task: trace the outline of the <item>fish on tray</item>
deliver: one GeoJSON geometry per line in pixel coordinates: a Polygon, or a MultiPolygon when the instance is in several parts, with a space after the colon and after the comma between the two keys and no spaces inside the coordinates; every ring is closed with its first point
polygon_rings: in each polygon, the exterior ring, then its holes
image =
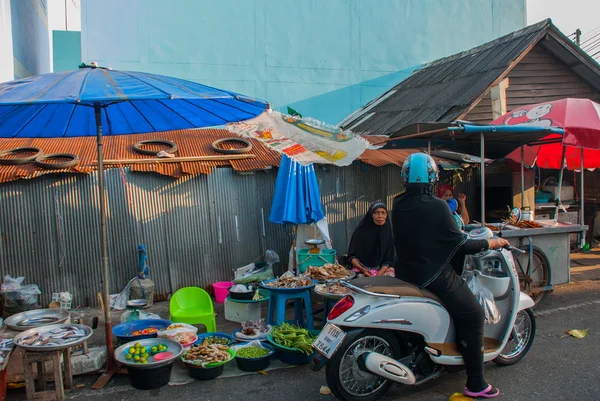
{"type": "Polygon", "coordinates": [[[17,326],[30,326],[36,324],[46,324],[58,321],[59,319],[55,317],[38,317],[40,318],[35,318],[27,319],[17,322],[17,326]]]}
{"type": "Polygon", "coordinates": [[[74,342],[86,336],[86,331],[75,327],[63,327],[61,328],[55,329],[48,332],[42,333],[35,332],[19,341],[21,345],[42,346],[59,346],[74,342]]]}

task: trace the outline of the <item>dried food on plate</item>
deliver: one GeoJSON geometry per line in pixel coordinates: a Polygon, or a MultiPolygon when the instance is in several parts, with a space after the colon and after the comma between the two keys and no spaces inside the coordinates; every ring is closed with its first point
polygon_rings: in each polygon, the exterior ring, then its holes
{"type": "Polygon", "coordinates": [[[335,295],[344,295],[350,292],[349,288],[346,287],[339,283],[334,283],[330,284],[321,284],[316,286],[317,291],[323,293],[327,293],[335,295]]]}
{"type": "Polygon", "coordinates": [[[312,285],[313,283],[312,279],[305,275],[298,276],[294,276],[291,272],[287,272],[275,280],[270,282],[264,283],[265,287],[276,288],[297,288],[306,287],[312,285]]]}
{"type": "Polygon", "coordinates": [[[322,266],[310,266],[308,269],[307,274],[312,278],[316,280],[321,280],[340,279],[345,278],[351,275],[351,271],[350,271],[343,266],[338,264],[331,264],[329,263],[322,266]]]}
{"type": "Polygon", "coordinates": [[[198,346],[193,346],[183,357],[184,361],[191,364],[204,366],[208,364],[222,362],[226,362],[231,359],[231,355],[228,351],[230,347],[223,345],[212,344],[208,345],[203,344],[198,346]]]}
{"type": "Polygon", "coordinates": [[[487,224],[485,226],[491,230],[492,231],[500,231],[500,228],[496,226],[487,224]]]}
{"type": "Polygon", "coordinates": [[[521,221],[515,225],[518,227],[521,228],[544,228],[544,226],[540,224],[533,221],[529,221],[523,220],[525,221],[521,221]]]}

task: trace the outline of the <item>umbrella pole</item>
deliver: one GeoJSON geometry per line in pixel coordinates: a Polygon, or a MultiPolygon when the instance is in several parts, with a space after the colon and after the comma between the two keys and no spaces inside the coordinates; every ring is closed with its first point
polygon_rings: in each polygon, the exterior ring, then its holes
{"type": "Polygon", "coordinates": [[[294,234],[292,248],[293,246],[293,270],[294,274],[298,275],[297,264],[297,253],[296,248],[297,242],[297,238],[298,224],[294,225],[294,234]]]}
{"type": "Polygon", "coordinates": [[[525,187],[524,166],[524,146],[521,146],[521,209],[525,209],[525,199],[524,195],[525,187]]]}
{"type": "Polygon", "coordinates": [[[556,203],[555,210],[555,218],[558,222],[558,218],[559,208],[562,207],[561,197],[562,185],[564,170],[565,161],[566,155],[566,147],[563,143],[562,148],[561,162],[560,165],[559,178],[556,203]]]}
{"type": "MultiPolygon", "coordinates": [[[[580,148],[580,179],[580,225],[583,226],[584,224],[584,148],[580,148]]],[[[580,243],[581,248],[584,248],[586,241],[586,231],[582,231],[581,234],[581,245],[580,243]]]]}
{"type": "Polygon", "coordinates": [[[114,373],[114,352],[111,325],[109,281],[108,248],[106,217],[106,201],[104,187],[103,151],[102,136],[101,109],[99,105],[94,106],[97,135],[98,171],[98,182],[101,230],[101,249],[103,273],[103,297],[104,309],[103,307],[105,326],[105,334],[108,358],[105,371],[92,387],[94,389],[98,389],[103,388],[110,379],[114,373]]]}
{"type": "Polygon", "coordinates": [[[483,228],[485,224],[485,161],[484,157],[485,145],[485,141],[484,134],[480,132],[480,175],[481,197],[481,224],[483,228]]]}

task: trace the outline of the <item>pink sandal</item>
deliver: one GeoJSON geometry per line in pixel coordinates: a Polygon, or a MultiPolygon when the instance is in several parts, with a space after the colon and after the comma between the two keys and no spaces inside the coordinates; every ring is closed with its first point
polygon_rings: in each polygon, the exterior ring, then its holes
{"type": "Polygon", "coordinates": [[[494,398],[500,395],[500,391],[496,388],[495,389],[492,385],[488,385],[487,388],[479,392],[473,392],[469,390],[465,386],[464,390],[464,394],[467,396],[474,398],[494,398]]]}

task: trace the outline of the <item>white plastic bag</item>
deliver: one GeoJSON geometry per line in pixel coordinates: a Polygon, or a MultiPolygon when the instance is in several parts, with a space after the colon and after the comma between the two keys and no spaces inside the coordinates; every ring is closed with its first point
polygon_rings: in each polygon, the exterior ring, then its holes
{"type": "Polygon", "coordinates": [[[262,343],[263,342],[257,341],[259,340],[255,340],[250,342],[232,346],[231,348],[232,348],[237,352],[239,349],[249,347],[255,347],[264,348],[266,349],[262,343]]]}
{"type": "Polygon", "coordinates": [[[159,315],[152,313],[148,313],[143,311],[137,310],[128,310],[124,312],[121,316],[120,321],[121,323],[138,320],[153,319],[163,319],[159,315]]]}
{"type": "Polygon", "coordinates": [[[479,272],[475,271],[465,271],[464,277],[470,289],[477,299],[484,311],[485,315],[485,323],[492,324],[497,324],[501,319],[500,313],[495,303],[493,294],[484,286],[478,276],[479,272]]]}
{"type": "Polygon", "coordinates": [[[20,287],[22,282],[24,281],[24,277],[21,277],[13,278],[9,275],[5,275],[3,282],[0,289],[3,291],[7,291],[9,292],[16,291],[20,287]]]}
{"type": "Polygon", "coordinates": [[[267,325],[264,319],[261,319],[256,321],[246,321],[242,323],[242,330],[235,332],[235,338],[242,341],[261,340],[266,339],[272,330],[272,325],[267,325]],[[246,334],[242,331],[247,328],[254,329],[254,334],[250,335],[246,334]]]}
{"type": "Polygon", "coordinates": [[[182,323],[174,323],[165,329],[158,331],[157,336],[160,338],[166,338],[171,340],[176,341],[182,344],[189,344],[196,336],[198,329],[194,326],[188,324],[182,323]]]}

